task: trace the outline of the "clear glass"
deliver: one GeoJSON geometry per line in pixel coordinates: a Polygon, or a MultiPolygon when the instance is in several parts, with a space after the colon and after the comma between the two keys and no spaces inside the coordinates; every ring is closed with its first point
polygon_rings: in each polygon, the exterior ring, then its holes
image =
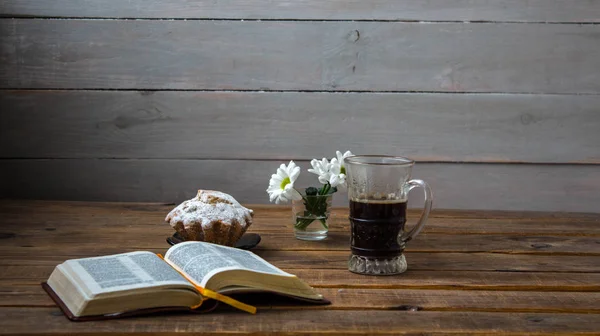
{"type": "Polygon", "coordinates": [[[351,254],[348,265],[349,270],[356,273],[375,275],[388,275],[401,273],[407,270],[407,264],[403,253],[406,243],[416,236],[426,223],[432,204],[432,193],[428,184],[422,180],[410,179],[414,161],[408,158],[376,155],[366,155],[349,157],[345,159],[345,167],[347,176],[350,211],[351,237],[351,254]],[[423,188],[425,201],[424,210],[417,224],[410,231],[405,231],[406,215],[408,192],[417,187],[423,188]]]}
{"type": "Polygon", "coordinates": [[[302,195],[303,199],[292,201],[292,217],[296,238],[302,240],[316,241],[325,239],[328,233],[332,196],[330,195],[320,195],[312,196],[302,195]]]}

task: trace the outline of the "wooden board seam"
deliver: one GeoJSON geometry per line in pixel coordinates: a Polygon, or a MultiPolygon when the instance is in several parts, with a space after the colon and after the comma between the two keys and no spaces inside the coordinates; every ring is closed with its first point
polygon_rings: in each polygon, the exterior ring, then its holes
{"type": "MultiPolygon", "coordinates": [[[[296,310],[313,310],[320,311],[324,310],[331,311],[354,311],[358,309],[365,311],[417,311],[444,312],[486,312],[509,313],[546,313],[569,314],[579,314],[583,313],[592,314],[600,314],[600,309],[571,309],[549,308],[483,308],[467,307],[463,308],[441,307],[436,307],[426,308],[414,306],[382,307],[346,307],[324,306],[273,305],[255,305],[259,311],[272,310],[279,310],[283,311],[296,310]]],[[[0,305],[0,307],[7,308],[44,308],[55,307],[55,305],[45,305],[41,304],[35,305],[28,305],[10,304],[8,305],[0,305]]]]}
{"type": "MultiPolygon", "coordinates": [[[[187,158],[151,157],[124,158],[120,157],[87,157],[83,158],[69,157],[16,157],[0,158],[0,161],[67,161],[88,160],[92,161],[96,160],[101,161],[123,161],[127,162],[148,161],[171,161],[175,162],[182,161],[253,161],[267,162],[285,163],[291,160],[298,163],[309,163],[310,159],[303,159],[285,158],[281,159],[265,158],[223,158],[215,157],[199,158],[191,157],[187,158]]],[[[512,165],[516,166],[520,165],[533,166],[559,166],[563,167],[572,166],[600,166],[600,161],[596,161],[580,162],[576,161],[572,162],[531,162],[523,161],[501,160],[462,161],[452,160],[443,161],[439,160],[419,160],[416,164],[444,164],[477,165],[512,165]]],[[[494,219],[494,217],[489,217],[488,219],[494,219]]],[[[451,209],[440,209],[443,210],[453,210],[451,209]]],[[[413,210],[418,208],[409,208],[413,210]]],[[[163,204],[171,204],[169,203],[160,203],[163,204]]]]}
{"type": "Polygon", "coordinates": [[[255,19],[267,20],[278,19],[305,20],[361,20],[378,21],[399,20],[431,22],[442,21],[473,22],[500,22],[579,23],[598,22],[599,5],[592,2],[578,2],[556,1],[551,4],[536,0],[527,2],[506,0],[469,2],[460,0],[448,1],[438,0],[422,2],[380,0],[369,3],[336,1],[295,1],[283,4],[266,1],[247,1],[227,3],[205,1],[201,2],[187,1],[128,1],[117,4],[110,0],[95,1],[93,6],[61,0],[46,0],[42,5],[33,0],[5,0],[0,3],[0,16],[20,18],[56,18],[60,19],[75,18],[139,18],[160,19],[164,18],[183,19],[211,18],[238,19],[250,20],[255,19]]]}
{"type": "MultiPolygon", "coordinates": [[[[514,255],[546,256],[600,256],[600,253],[594,252],[584,253],[586,252],[557,252],[517,251],[513,252],[509,251],[469,251],[447,250],[448,251],[440,250],[412,250],[408,249],[406,252],[413,254],[421,253],[434,254],[459,253],[476,254],[481,254],[514,255]]],[[[325,252],[330,251],[338,251],[336,252],[350,251],[343,249],[329,249],[323,248],[319,249],[299,248],[290,249],[282,248],[281,249],[275,248],[259,248],[261,247],[255,249],[255,251],[286,251],[288,252],[319,251],[325,252]]],[[[123,248],[122,253],[140,251],[151,249],[162,249],[167,247],[142,247],[141,248],[131,247],[123,248]]],[[[74,255],[70,254],[54,253],[55,256],[61,256],[70,257],[74,255]]],[[[20,246],[15,248],[13,249],[33,247],[31,246],[20,246]]]]}
{"type": "Polygon", "coordinates": [[[232,21],[236,22],[240,21],[249,22],[347,22],[399,23],[446,24],[522,24],[565,25],[600,25],[600,22],[578,21],[549,21],[533,20],[529,21],[521,20],[429,20],[407,19],[330,19],[324,18],[320,19],[284,18],[271,18],[267,17],[261,18],[254,18],[242,16],[229,18],[225,17],[188,17],[184,18],[178,17],[159,17],[109,16],[45,16],[13,15],[0,13],[0,20],[18,19],[21,20],[78,20],[101,21],[195,21],[232,21]]]}
{"type": "MultiPolygon", "coordinates": [[[[181,88],[172,89],[166,88],[118,88],[62,87],[50,88],[52,87],[0,87],[0,91],[68,91],[113,91],[150,93],[163,92],[199,92],[232,93],[312,93],[326,94],[328,93],[335,94],[349,93],[360,94],[433,94],[456,95],[502,95],[547,96],[599,96],[600,93],[592,92],[537,92],[533,91],[529,92],[517,91],[439,91],[427,90],[359,90],[353,89],[345,90],[291,89],[226,89],[214,88],[216,89],[204,88],[191,89],[181,88]]],[[[0,17],[0,24],[2,19],[0,17]]]]}
{"type": "MultiPolygon", "coordinates": [[[[259,158],[236,158],[218,157],[194,158],[196,157],[184,158],[152,157],[126,158],[120,157],[87,157],[83,158],[71,157],[44,157],[40,156],[34,157],[21,157],[15,156],[11,157],[0,158],[0,161],[19,160],[25,161],[30,160],[56,161],[63,160],[109,160],[132,161],[150,161],[154,160],[175,161],[212,161],[216,160],[225,161],[267,161],[279,163],[284,163],[292,160],[296,162],[310,162],[310,160],[304,159],[291,159],[287,158],[283,159],[259,158]]],[[[580,162],[576,161],[563,163],[564,162],[540,162],[524,161],[502,160],[483,160],[477,161],[473,160],[467,161],[447,160],[449,161],[433,160],[419,160],[418,163],[425,164],[488,164],[511,165],[533,165],[556,166],[600,166],[600,161],[592,161],[580,162]]]]}
{"type": "Polygon", "coordinates": [[[434,285],[428,286],[406,285],[391,285],[387,286],[381,285],[341,285],[337,284],[333,285],[320,285],[311,284],[312,287],[317,288],[328,288],[351,289],[400,289],[423,290],[449,290],[472,291],[519,291],[528,292],[532,291],[543,292],[590,292],[595,293],[600,291],[600,284],[597,286],[584,287],[578,288],[571,288],[559,286],[548,286],[544,287],[528,286],[491,285],[484,287],[479,286],[459,285],[434,285]]]}
{"type": "MultiPolygon", "coordinates": [[[[532,291],[541,292],[590,292],[595,293],[600,291],[600,283],[596,286],[583,286],[579,287],[573,286],[560,286],[556,285],[540,287],[531,285],[523,285],[519,286],[513,285],[486,285],[485,287],[473,285],[432,285],[426,286],[406,284],[396,285],[388,285],[372,284],[366,285],[354,284],[350,285],[334,284],[333,285],[308,283],[315,288],[327,288],[350,289],[399,289],[422,290],[445,290],[468,291],[496,291],[500,292],[507,291],[519,291],[528,292],[532,291]]],[[[8,283],[12,286],[20,286],[24,287],[39,286],[39,282],[35,281],[27,281],[27,278],[19,279],[11,279],[16,283],[8,283]]],[[[479,272],[477,271],[460,271],[463,272],[479,272]]],[[[446,271],[438,271],[441,272],[448,272],[446,271]]],[[[577,272],[570,272],[575,274],[577,272]]]]}

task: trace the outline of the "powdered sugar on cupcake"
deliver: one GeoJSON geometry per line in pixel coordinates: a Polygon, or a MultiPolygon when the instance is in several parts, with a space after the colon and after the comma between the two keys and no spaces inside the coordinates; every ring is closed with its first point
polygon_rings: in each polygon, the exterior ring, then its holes
{"type": "Polygon", "coordinates": [[[171,211],[167,216],[165,220],[187,240],[199,240],[212,242],[231,246],[236,242],[252,223],[253,211],[243,206],[236,200],[232,196],[222,192],[209,190],[199,190],[195,198],[185,201],[171,211]]]}

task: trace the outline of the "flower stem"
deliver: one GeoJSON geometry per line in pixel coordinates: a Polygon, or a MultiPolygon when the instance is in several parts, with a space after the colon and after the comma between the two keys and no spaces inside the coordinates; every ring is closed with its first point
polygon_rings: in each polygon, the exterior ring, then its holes
{"type": "Polygon", "coordinates": [[[296,214],[295,228],[299,230],[306,230],[307,227],[316,220],[319,220],[324,228],[328,229],[327,221],[328,201],[328,197],[330,197],[327,193],[331,188],[329,184],[323,186],[316,196],[308,196],[302,195],[304,206],[304,211],[296,214]]]}
{"type": "Polygon", "coordinates": [[[328,230],[328,227],[326,219],[319,219],[323,227],[328,230]]]}
{"type": "Polygon", "coordinates": [[[322,188],[320,189],[318,194],[321,195],[326,195],[329,191],[331,188],[331,187],[330,183],[326,183],[328,184],[324,184],[322,188]]]}
{"type": "Polygon", "coordinates": [[[315,219],[307,218],[297,218],[296,221],[295,225],[294,225],[296,229],[301,230],[306,230],[306,229],[314,220],[315,219]]]}

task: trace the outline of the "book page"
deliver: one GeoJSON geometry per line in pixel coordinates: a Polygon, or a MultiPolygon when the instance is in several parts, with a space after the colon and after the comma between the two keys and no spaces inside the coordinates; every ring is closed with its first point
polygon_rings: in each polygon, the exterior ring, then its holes
{"type": "Polygon", "coordinates": [[[92,293],[110,292],[134,289],[135,288],[152,287],[171,284],[190,286],[189,282],[168,264],[151,252],[134,252],[108,256],[70,260],[64,263],[85,283],[92,293]]]}
{"type": "Polygon", "coordinates": [[[209,243],[199,242],[185,242],[176,245],[167,252],[165,258],[182,271],[186,273],[189,277],[203,287],[212,275],[220,271],[235,269],[241,269],[264,273],[286,276],[293,276],[281,270],[251,252],[239,249],[209,243]]]}

